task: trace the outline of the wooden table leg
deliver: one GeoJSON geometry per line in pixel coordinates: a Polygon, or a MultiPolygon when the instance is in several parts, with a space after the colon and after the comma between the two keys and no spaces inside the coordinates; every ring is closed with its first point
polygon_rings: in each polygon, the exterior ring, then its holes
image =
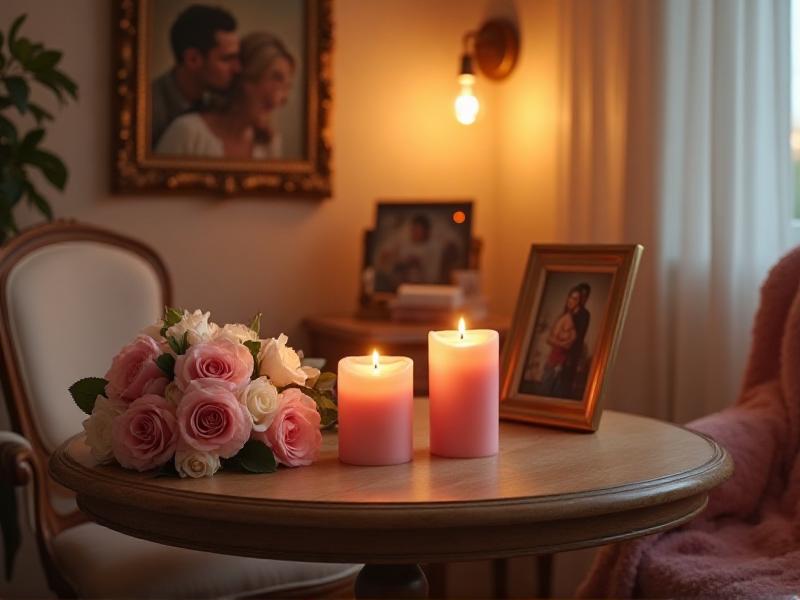
{"type": "Polygon", "coordinates": [[[369,599],[392,598],[404,599],[409,598],[427,598],[429,590],[428,582],[422,569],[417,565],[399,565],[367,564],[360,571],[355,583],[355,595],[357,599],[369,599]]]}
{"type": "Polygon", "coordinates": [[[538,591],[538,597],[546,599],[551,597],[552,593],[553,559],[553,554],[543,554],[536,557],[537,563],[538,591]]]}

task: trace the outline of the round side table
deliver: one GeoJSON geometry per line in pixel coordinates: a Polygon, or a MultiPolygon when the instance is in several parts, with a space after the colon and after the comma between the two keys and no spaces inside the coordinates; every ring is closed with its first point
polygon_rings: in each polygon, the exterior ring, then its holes
{"type": "Polygon", "coordinates": [[[711,439],[678,426],[630,414],[606,411],[596,434],[583,434],[502,421],[499,454],[493,458],[449,459],[432,456],[427,451],[427,401],[415,401],[415,455],[412,463],[387,467],[355,467],[338,462],[336,434],[326,433],[319,461],[312,466],[263,475],[220,472],[211,479],[195,480],[161,477],[95,464],[81,434],[67,441],[50,458],[50,472],[56,480],[76,492],[79,507],[95,521],[123,533],[169,545],[237,555],[291,560],[366,563],[356,584],[358,597],[416,597],[427,594],[427,584],[417,564],[532,555],[599,545],[666,530],[688,521],[705,508],[708,492],[732,474],[732,462],[724,449],[711,439]]]}

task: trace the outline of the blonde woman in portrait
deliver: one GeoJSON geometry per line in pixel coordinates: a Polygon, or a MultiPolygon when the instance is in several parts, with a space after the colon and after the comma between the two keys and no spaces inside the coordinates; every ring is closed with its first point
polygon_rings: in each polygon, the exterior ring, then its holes
{"type": "Polygon", "coordinates": [[[255,31],[242,39],[240,51],[241,74],[228,95],[217,108],[184,114],[173,121],[159,140],[155,152],[162,155],[212,157],[235,159],[263,159],[282,157],[282,140],[271,122],[274,111],[286,104],[293,81],[296,62],[281,40],[268,33],[255,31]]]}

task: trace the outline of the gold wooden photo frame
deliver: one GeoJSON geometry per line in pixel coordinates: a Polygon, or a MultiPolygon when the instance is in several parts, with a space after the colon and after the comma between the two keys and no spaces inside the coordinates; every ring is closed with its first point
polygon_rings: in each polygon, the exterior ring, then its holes
{"type": "MultiPolygon", "coordinates": [[[[116,0],[114,13],[113,92],[113,134],[112,189],[124,193],[206,192],[231,195],[326,197],[331,195],[332,15],[332,0],[262,0],[222,0],[206,3],[183,0],[116,0]],[[184,14],[201,10],[222,12],[223,21],[213,21],[227,38],[215,46],[217,71],[181,89],[202,89],[202,99],[190,103],[165,76],[185,64],[195,68],[210,57],[208,45],[194,40],[194,47],[176,45],[176,30],[191,38],[215,14],[184,14]],[[248,116],[241,144],[230,143],[232,129],[223,117],[209,123],[208,113],[229,109],[228,117],[248,116]],[[173,108],[185,101],[184,111],[171,110],[167,124],[188,115],[167,138],[161,124],[165,103],[173,108]],[[263,90],[279,85],[280,65],[286,65],[282,95],[263,90]],[[237,100],[247,101],[248,112],[233,104],[237,100]],[[224,61],[237,66],[226,74],[224,61]]],[[[184,83],[177,75],[174,81],[184,83]]]]}
{"type": "Polygon", "coordinates": [[[642,245],[532,245],[508,340],[503,350],[500,413],[501,418],[594,432],[599,424],[608,371],[612,368],[643,249],[642,245]]]}

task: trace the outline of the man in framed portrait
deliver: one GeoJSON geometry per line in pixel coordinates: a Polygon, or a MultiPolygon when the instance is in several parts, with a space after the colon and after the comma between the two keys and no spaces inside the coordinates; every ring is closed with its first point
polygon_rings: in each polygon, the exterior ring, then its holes
{"type": "Polygon", "coordinates": [[[237,23],[230,11],[217,7],[194,4],[179,14],[170,30],[170,43],[175,63],[171,69],[154,80],[151,87],[151,147],[155,147],[160,137],[175,118],[189,111],[202,108],[210,94],[223,94],[230,89],[240,69],[239,54],[240,42],[237,30],[237,23]]]}

